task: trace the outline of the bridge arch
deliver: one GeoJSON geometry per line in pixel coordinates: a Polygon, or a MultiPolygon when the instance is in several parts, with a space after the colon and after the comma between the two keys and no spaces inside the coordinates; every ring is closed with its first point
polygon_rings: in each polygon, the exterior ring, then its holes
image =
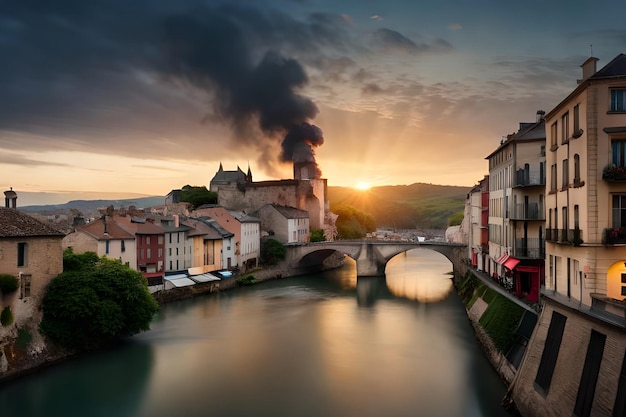
{"type": "Polygon", "coordinates": [[[444,255],[452,264],[454,269],[465,258],[467,247],[463,244],[436,242],[421,242],[417,243],[364,240],[357,241],[344,241],[324,242],[293,246],[288,246],[287,259],[292,268],[296,269],[313,266],[313,260],[321,261],[335,252],[343,253],[356,261],[357,265],[357,276],[384,276],[386,263],[395,256],[414,248],[423,248],[436,251],[444,255]]]}

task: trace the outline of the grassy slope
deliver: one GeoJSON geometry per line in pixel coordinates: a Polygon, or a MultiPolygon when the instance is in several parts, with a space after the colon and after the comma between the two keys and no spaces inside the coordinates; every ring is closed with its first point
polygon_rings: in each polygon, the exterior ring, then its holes
{"type": "Polygon", "coordinates": [[[463,210],[465,199],[471,187],[445,186],[418,183],[409,185],[375,187],[365,192],[345,187],[328,187],[328,197],[330,201],[331,208],[336,205],[349,205],[373,215],[379,227],[411,228],[438,229],[445,228],[450,215],[463,210]]]}

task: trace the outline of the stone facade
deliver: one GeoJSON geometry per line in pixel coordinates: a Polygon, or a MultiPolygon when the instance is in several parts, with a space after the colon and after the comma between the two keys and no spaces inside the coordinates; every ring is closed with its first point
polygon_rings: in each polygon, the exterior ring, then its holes
{"type": "Polygon", "coordinates": [[[548,297],[543,297],[546,301],[532,337],[523,362],[511,387],[512,397],[518,409],[525,416],[547,417],[574,416],[574,411],[592,330],[607,337],[601,357],[601,363],[590,415],[597,416],[613,416],[612,411],[615,404],[620,376],[620,371],[624,365],[626,346],[626,334],[623,327],[612,325],[602,320],[591,318],[588,314],[566,306],[548,297]],[[544,351],[553,312],[566,316],[565,325],[552,378],[547,392],[537,385],[536,380],[540,364],[544,351]]]}

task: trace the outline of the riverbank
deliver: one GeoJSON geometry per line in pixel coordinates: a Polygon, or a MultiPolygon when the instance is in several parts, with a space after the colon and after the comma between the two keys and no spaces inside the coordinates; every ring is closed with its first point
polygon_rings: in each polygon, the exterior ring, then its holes
{"type": "MultiPolygon", "coordinates": [[[[0,342],[0,384],[8,381],[35,372],[39,369],[64,361],[80,354],[62,349],[46,341],[44,337],[39,333],[38,327],[41,320],[41,314],[37,309],[33,308],[32,320],[20,327],[16,325],[10,329],[5,329],[5,335],[0,342]]],[[[158,291],[153,294],[159,305],[222,291],[228,291],[239,287],[238,279],[242,277],[253,276],[256,281],[263,281],[290,277],[298,275],[284,263],[255,269],[240,275],[218,281],[198,284],[191,286],[158,291]]],[[[346,257],[342,254],[337,253],[325,260],[322,269],[330,269],[342,266],[346,257]]]]}

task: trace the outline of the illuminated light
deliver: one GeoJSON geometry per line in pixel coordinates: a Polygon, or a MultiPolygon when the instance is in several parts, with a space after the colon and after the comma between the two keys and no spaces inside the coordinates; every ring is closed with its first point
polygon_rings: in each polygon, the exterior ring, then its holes
{"type": "Polygon", "coordinates": [[[367,190],[371,188],[371,183],[361,181],[357,183],[355,188],[362,191],[367,190]]]}

